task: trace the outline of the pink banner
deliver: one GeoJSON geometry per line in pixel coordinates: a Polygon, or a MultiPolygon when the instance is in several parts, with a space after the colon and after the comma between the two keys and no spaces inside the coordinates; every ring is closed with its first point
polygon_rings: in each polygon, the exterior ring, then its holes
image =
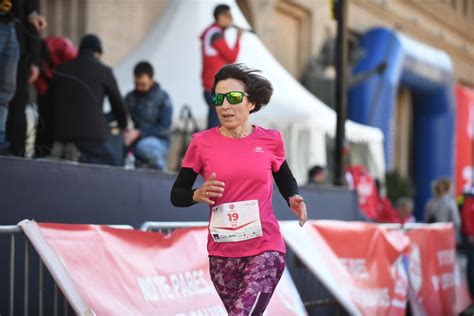
{"type": "Polygon", "coordinates": [[[421,315],[457,315],[465,309],[471,302],[466,285],[465,278],[460,272],[456,258],[455,239],[454,229],[452,224],[433,224],[431,225],[415,225],[413,229],[409,229],[407,232],[411,242],[411,246],[407,268],[409,273],[410,287],[410,296],[413,308],[421,315]]]}
{"type": "Polygon", "coordinates": [[[295,223],[282,223],[282,229],[285,240],[302,260],[318,277],[346,309],[350,314],[363,315],[405,315],[407,287],[408,285],[406,275],[402,265],[403,254],[409,248],[409,240],[401,232],[388,229],[376,224],[332,221],[312,221],[301,230],[295,223]]]}
{"type": "Polygon", "coordinates": [[[461,195],[464,191],[472,186],[472,164],[474,145],[473,147],[474,127],[474,89],[471,89],[457,85],[456,88],[456,158],[456,196],[461,195]]]}
{"type": "Polygon", "coordinates": [[[348,312],[354,315],[405,315],[408,294],[415,315],[457,315],[472,303],[467,290],[465,278],[460,272],[455,252],[454,230],[451,224],[409,224],[410,229],[406,232],[396,225],[384,225],[364,223],[331,221],[312,221],[301,230],[296,223],[286,222],[281,224],[284,238],[291,248],[305,264],[322,282],[348,312]]]}
{"type": "MultiPolygon", "coordinates": [[[[179,229],[168,235],[131,230],[122,230],[103,226],[87,225],[40,224],[41,231],[48,242],[60,258],[86,302],[98,315],[227,315],[226,311],[217,294],[210,278],[206,246],[207,228],[179,229]]],[[[269,315],[306,315],[303,305],[289,274],[285,272],[267,309],[269,315]]]]}

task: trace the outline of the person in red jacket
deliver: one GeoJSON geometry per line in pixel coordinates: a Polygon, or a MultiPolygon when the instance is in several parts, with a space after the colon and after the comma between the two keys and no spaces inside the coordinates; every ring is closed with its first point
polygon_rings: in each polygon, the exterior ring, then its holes
{"type": "Polygon", "coordinates": [[[381,181],[375,178],[375,182],[377,193],[377,204],[376,202],[377,216],[376,221],[383,223],[395,223],[398,216],[397,212],[394,208],[390,200],[385,196],[383,196],[381,191],[382,187],[381,181]]]}
{"type": "Polygon", "coordinates": [[[52,36],[46,38],[43,42],[43,55],[44,59],[41,65],[39,78],[34,84],[38,94],[38,108],[40,120],[37,127],[35,143],[35,157],[39,158],[49,156],[53,145],[52,115],[52,108],[45,97],[48,86],[53,76],[54,72],[57,67],[65,62],[75,59],[78,54],[78,50],[71,40],[65,37],[52,36]]]}
{"type": "Polygon", "coordinates": [[[202,59],[203,63],[202,70],[202,82],[204,90],[204,97],[209,107],[208,120],[207,128],[217,127],[219,122],[215,108],[211,100],[211,87],[212,89],[215,74],[225,65],[234,63],[236,61],[240,47],[240,39],[244,29],[238,28],[237,40],[234,47],[230,48],[225,40],[224,31],[228,28],[233,26],[233,19],[229,5],[222,4],[215,7],[214,12],[215,22],[205,29],[200,38],[202,43],[202,59]]]}

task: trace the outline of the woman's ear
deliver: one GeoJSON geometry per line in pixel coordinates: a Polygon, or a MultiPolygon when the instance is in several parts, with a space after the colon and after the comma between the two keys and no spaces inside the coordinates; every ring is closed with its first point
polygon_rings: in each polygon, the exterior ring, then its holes
{"type": "Polygon", "coordinates": [[[254,110],[256,106],[255,103],[253,103],[249,102],[248,105],[249,114],[252,110],[254,110]]]}

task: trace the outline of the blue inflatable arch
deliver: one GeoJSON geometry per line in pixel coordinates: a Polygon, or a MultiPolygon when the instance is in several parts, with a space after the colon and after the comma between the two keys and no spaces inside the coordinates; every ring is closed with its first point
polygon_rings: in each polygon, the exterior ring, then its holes
{"type": "Polygon", "coordinates": [[[414,117],[413,162],[413,173],[416,191],[415,215],[419,221],[423,216],[424,205],[431,194],[431,182],[440,177],[448,177],[453,179],[454,171],[454,131],[455,109],[453,67],[449,56],[444,52],[418,42],[392,30],[381,28],[377,28],[370,31],[363,36],[360,43],[366,54],[354,70],[355,74],[373,69],[382,62],[387,62],[387,68],[383,74],[371,78],[352,87],[349,92],[349,118],[357,122],[381,128],[384,134],[385,140],[384,148],[387,170],[391,169],[392,163],[391,159],[393,144],[391,129],[394,122],[395,109],[398,89],[402,86],[409,89],[412,93],[414,117]]]}

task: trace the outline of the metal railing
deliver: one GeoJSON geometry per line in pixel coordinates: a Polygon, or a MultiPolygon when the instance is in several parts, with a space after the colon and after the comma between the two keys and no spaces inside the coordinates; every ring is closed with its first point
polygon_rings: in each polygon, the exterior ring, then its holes
{"type": "Polygon", "coordinates": [[[53,301],[49,304],[45,302],[44,298],[46,289],[45,278],[45,271],[43,262],[38,258],[37,254],[30,251],[31,245],[20,227],[16,225],[0,226],[0,238],[6,239],[9,245],[8,272],[9,281],[8,292],[8,316],[19,315],[23,312],[23,315],[30,315],[33,309],[36,311],[39,316],[45,315],[45,310],[53,313],[46,313],[58,316],[61,304],[63,315],[68,315],[71,309],[68,303],[58,289],[57,285],[53,282],[48,282],[48,286],[53,286],[53,301]],[[37,294],[30,286],[32,273],[31,268],[35,261],[38,261],[38,287],[37,294]],[[23,298],[19,297],[15,297],[16,289],[21,286],[23,287],[21,291],[23,298]],[[23,275],[18,277],[18,268],[23,265],[23,275]],[[23,248],[16,243],[19,241],[23,244],[23,248]],[[34,295],[37,295],[35,299],[34,295]]]}
{"type": "Polygon", "coordinates": [[[0,305],[0,315],[37,315],[41,316],[46,315],[94,315],[93,311],[88,308],[74,286],[61,261],[55,254],[39,232],[38,226],[33,221],[23,221],[17,225],[0,226],[0,236],[1,248],[9,248],[0,250],[4,253],[10,253],[7,260],[0,260],[0,274],[6,268],[8,274],[6,278],[2,274],[2,279],[8,278],[8,288],[0,289],[0,293],[8,295],[8,303],[0,305]],[[23,272],[17,269],[23,265],[23,272]],[[34,270],[37,265],[37,274],[34,270]],[[19,244],[19,239],[23,245],[19,244]]]}
{"type": "MultiPolygon", "coordinates": [[[[14,279],[15,273],[15,235],[22,233],[21,229],[17,225],[13,226],[0,226],[0,235],[7,235],[9,238],[10,249],[9,254],[10,252],[9,263],[9,279],[8,298],[8,302],[9,306],[8,315],[13,316],[14,314],[14,293],[15,277],[14,279]]],[[[28,305],[28,303],[25,299],[25,310],[28,305]]],[[[25,245],[25,250],[27,249],[25,245]]]]}

